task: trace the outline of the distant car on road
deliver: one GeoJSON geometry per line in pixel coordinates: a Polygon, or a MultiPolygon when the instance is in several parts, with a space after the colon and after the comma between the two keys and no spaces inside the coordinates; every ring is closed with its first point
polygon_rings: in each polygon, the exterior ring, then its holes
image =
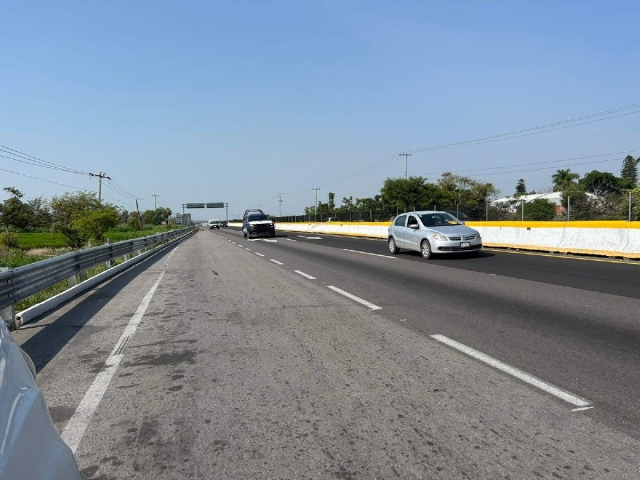
{"type": "Polygon", "coordinates": [[[208,221],[208,225],[210,230],[213,229],[220,229],[220,224],[218,220],[217,219],[213,219],[208,221]]]}
{"type": "Polygon", "coordinates": [[[226,221],[221,221],[220,223],[221,227],[228,227],[228,222],[226,221]]]}
{"type": "Polygon", "coordinates": [[[402,214],[397,216],[388,230],[388,245],[391,253],[396,254],[402,249],[417,251],[421,253],[424,259],[428,259],[437,254],[449,254],[463,252],[468,252],[474,255],[478,254],[482,248],[482,240],[478,231],[466,226],[453,216],[445,211],[420,211],[402,214]]]}
{"type": "Polygon", "coordinates": [[[29,357],[14,341],[4,322],[0,317],[0,430],[2,437],[0,444],[0,479],[8,479],[80,480],[80,473],[72,452],[60,437],[52,421],[43,396],[35,381],[35,369],[29,357]]]}

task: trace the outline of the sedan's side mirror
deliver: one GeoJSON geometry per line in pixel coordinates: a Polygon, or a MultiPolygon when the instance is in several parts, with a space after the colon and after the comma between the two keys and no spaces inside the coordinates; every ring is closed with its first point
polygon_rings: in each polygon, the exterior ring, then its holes
{"type": "Polygon", "coordinates": [[[413,230],[419,229],[419,225],[415,224],[413,224],[409,225],[410,230],[411,229],[415,229],[413,230]]]}

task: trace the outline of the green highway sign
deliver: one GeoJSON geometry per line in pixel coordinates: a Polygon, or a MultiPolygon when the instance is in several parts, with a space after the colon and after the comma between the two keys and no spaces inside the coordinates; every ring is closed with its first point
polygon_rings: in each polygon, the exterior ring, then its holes
{"type": "Polygon", "coordinates": [[[186,206],[186,208],[190,209],[199,208],[204,208],[206,204],[202,203],[187,203],[186,206]]]}
{"type": "Polygon", "coordinates": [[[206,206],[208,208],[224,208],[224,203],[222,202],[218,202],[216,203],[207,203],[206,206]]]}

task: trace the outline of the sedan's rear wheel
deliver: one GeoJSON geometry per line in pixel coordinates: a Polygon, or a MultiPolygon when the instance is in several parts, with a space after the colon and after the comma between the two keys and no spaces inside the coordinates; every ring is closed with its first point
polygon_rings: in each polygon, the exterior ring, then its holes
{"type": "Polygon", "coordinates": [[[425,239],[421,243],[421,253],[423,258],[426,259],[430,259],[432,255],[432,252],[431,247],[429,241],[425,239]]]}
{"type": "Polygon", "coordinates": [[[394,238],[392,236],[390,239],[389,237],[388,244],[389,250],[392,254],[396,254],[399,252],[399,248],[397,246],[394,238]]]}

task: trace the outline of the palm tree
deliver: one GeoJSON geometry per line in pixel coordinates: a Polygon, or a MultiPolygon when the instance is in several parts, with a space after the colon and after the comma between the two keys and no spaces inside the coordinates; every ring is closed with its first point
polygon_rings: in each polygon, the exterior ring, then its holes
{"type": "Polygon", "coordinates": [[[554,185],[553,190],[556,191],[563,191],[575,183],[573,181],[579,179],[579,174],[573,173],[568,169],[558,169],[556,174],[552,175],[552,180],[554,185]]]}

